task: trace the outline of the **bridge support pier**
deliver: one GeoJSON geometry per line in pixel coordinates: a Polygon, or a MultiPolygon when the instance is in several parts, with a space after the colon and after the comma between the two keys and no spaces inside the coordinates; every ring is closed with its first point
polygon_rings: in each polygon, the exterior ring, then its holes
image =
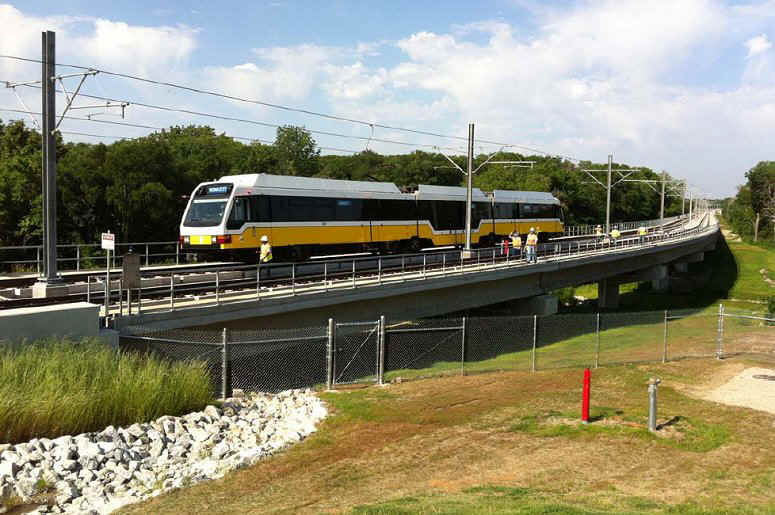
{"type": "Polygon", "coordinates": [[[619,283],[614,279],[609,278],[598,282],[598,309],[614,309],[618,307],[619,303],[619,283]]]}
{"type": "Polygon", "coordinates": [[[673,264],[673,268],[676,273],[681,273],[681,274],[689,272],[688,271],[688,263],[686,262],[678,262],[673,264]]]}
{"type": "Polygon", "coordinates": [[[556,314],[558,311],[558,298],[552,295],[544,294],[546,295],[539,295],[525,299],[521,299],[514,301],[516,305],[514,312],[515,315],[535,315],[544,316],[556,314]]]}

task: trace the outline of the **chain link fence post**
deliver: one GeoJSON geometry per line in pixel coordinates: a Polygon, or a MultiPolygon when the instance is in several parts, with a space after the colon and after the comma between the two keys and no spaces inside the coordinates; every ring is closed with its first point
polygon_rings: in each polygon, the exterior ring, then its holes
{"type": "Polygon", "coordinates": [[[596,353],[595,368],[599,368],[600,362],[600,313],[596,313],[596,353]]]}
{"type": "Polygon", "coordinates": [[[334,382],[334,363],[335,341],[336,326],[333,318],[329,318],[328,323],[326,360],[327,364],[326,385],[326,390],[332,390],[335,385],[334,382]]]}
{"type": "Polygon", "coordinates": [[[465,370],[464,368],[466,352],[467,328],[467,317],[463,315],[462,319],[461,336],[461,376],[465,376],[465,370]]]}
{"type": "Polygon", "coordinates": [[[232,389],[230,356],[229,341],[229,333],[227,328],[223,328],[222,335],[222,354],[221,359],[222,363],[221,378],[221,397],[225,399],[231,397],[232,397],[232,389]]]}
{"type": "Polygon", "coordinates": [[[668,324],[668,310],[664,310],[664,321],[663,340],[663,344],[662,363],[667,363],[667,346],[668,324]]]}
{"type": "Polygon", "coordinates": [[[535,372],[536,370],[536,355],[537,333],[537,319],[538,321],[537,315],[533,315],[533,331],[532,354],[532,371],[535,372]]]}
{"type": "Polygon", "coordinates": [[[378,361],[377,365],[378,377],[378,385],[384,385],[384,372],[386,336],[386,320],[384,315],[381,315],[379,321],[378,350],[378,361]]]}
{"type": "Polygon", "coordinates": [[[724,309],[723,304],[719,304],[719,309],[717,329],[717,340],[716,359],[723,359],[723,343],[724,321],[724,309]]]}

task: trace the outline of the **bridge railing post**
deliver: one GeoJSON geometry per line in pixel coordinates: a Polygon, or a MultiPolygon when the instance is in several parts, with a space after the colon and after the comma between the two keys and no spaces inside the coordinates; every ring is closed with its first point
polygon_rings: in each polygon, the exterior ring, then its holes
{"type": "Polygon", "coordinates": [[[355,289],[356,287],[356,268],[355,261],[353,258],[352,265],[352,288],[355,289]]]}
{"type": "Polygon", "coordinates": [[[76,271],[80,271],[80,264],[81,258],[80,245],[76,245],[76,271]]]}
{"type": "Polygon", "coordinates": [[[174,310],[174,272],[171,272],[170,279],[170,310],[174,310]]]}
{"type": "Polygon", "coordinates": [[[324,289],[327,293],[329,289],[328,287],[327,270],[327,262],[324,262],[323,281],[324,285],[324,289]]]}
{"type": "Polygon", "coordinates": [[[261,266],[260,262],[259,262],[256,267],[256,300],[260,300],[260,276],[261,266]]]}

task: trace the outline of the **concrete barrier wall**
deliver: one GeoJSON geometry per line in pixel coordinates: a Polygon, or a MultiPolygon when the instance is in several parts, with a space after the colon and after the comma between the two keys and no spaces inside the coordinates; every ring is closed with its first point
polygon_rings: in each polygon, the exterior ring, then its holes
{"type": "Polygon", "coordinates": [[[43,338],[68,336],[74,339],[80,339],[84,337],[95,337],[99,335],[99,305],[83,302],[63,304],[30,308],[22,308],[0,311],[0,340],[17,341],[25,339],[30,341],[43,338]]]}

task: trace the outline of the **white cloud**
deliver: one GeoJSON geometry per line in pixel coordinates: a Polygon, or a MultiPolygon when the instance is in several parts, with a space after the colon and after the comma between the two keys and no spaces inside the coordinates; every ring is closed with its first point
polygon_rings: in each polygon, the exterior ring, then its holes
{"type": "Polygon", "coordinates": [[[746,41],[745,45],[748,49],[747,59],[749,59],[766,51],[772,47],[772,43],[768,39],[767,35],[762,34],[746,41]]]}

